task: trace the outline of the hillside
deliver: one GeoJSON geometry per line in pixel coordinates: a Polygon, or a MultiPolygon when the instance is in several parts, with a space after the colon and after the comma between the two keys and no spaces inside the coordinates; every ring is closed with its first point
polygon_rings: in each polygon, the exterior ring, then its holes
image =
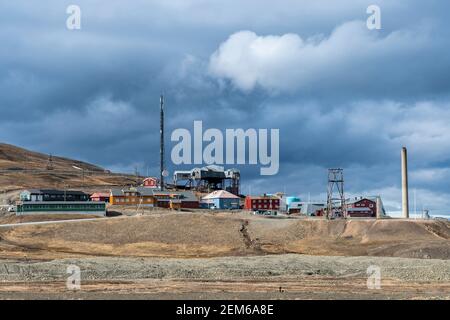
{"type": "Polygon", "coordinates": [[[88,189],[91,187],[134,184],[136,180],[136,176],[110,173],[110,172],[96,165],[81,161],[52,155],[50,163],[49,156],[50,155],[28,150],[8,144],[0,143],[0,192],[19,190],[25,188],[64,188],[62,187],[88,189]]]}
{"type": "Polygon", "coordinates": [[[272,219],[240,213],[236,214],[226,213],[211,214],[201,213],[172,213],[162,210],[146,216],[103,219],[55,224],[27,225],[12,228],[8,227],[0,227],[0,258],[16,258],[52,259],[82,256],[115,256],[181,258],[232,256],[246,256],[294,253],[311,255],[354,256],[380,256],[413,258],[450,259],[450,223],[443,221],[409,220],[379,220],[367,219],[357,220],[289,219],[272,219]]]}
{"type": "MultiPolygon", "coordinates": [[[[23,170],[46,170],[49,158],[49,155],[27,150],[16,146],[0,143],[0,170],[8,170],[12,171],[23,170]]],[[[52,156],[52,165],[55,171],[61,170],[74,171],[78,171],[71,166],[76,166],[85,170],[92,171],[99,171],[101,172],[106,171],[101,167],[84,162],[56,156],[52,156]]]]}

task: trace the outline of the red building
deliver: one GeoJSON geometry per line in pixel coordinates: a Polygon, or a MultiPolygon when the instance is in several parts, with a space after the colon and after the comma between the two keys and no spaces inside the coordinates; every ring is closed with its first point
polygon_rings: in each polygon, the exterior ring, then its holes
{"type": "Polygon", "coordinates": [[[109,203],[110,199],[110,193],[109,193],[95,192],[97,193],[93,193],[90,197],[91,201],[101,202],[105,202],[109,203]]]}
{"type": "Polygon", "coordinates": [[[376,217],[376,201],[365,198],[355,198],[355,200],[353,200],[347,203],[347,213],[349,217],[376,217]]]}
{"type": "Polygon", "coordinates": [[[144,187],[155,188],[159,187],[158,186],[158,179],[153,177],[148,177],[143,180],[143,183],[144,187]]]}
{"type": "Polygon", "coordinates": [[[199,201],[193,192],[189,191],[183,191],[179,192],[175,191],[161,191],[155,190],[157,191],[153,191],[153,196],[155,200],[155,206],[165,208],[184,208],[195,209],[199,208],[199,201]]]}
{"type": "Polygon", "coordinates": [[[269,196],[265,195],[263,196],[247,196],[245,199],[245,203],[244,207],[246,210],[259,211],[271,210],[272,211],[278,211],[280,208],[280,200],[278,197],[274,196],[269,196]]]}

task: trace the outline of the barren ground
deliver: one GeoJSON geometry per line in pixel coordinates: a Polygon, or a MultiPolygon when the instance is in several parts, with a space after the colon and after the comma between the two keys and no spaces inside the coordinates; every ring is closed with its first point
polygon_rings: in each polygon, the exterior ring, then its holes
{"type": "Polygon", "coordinates": [[[361,257],[322,257],[289,254],[251,257],[185,259],[143,258],[95,258],[54,260],[49,262],[14,262],[0,263],[0,276],[3,280],[0,284],[0,298],[65,299],[159,299],[164,298],[201,299],[336,299],[450,299],[450,261],[399,258],[361,257]],[[66,287],[67,269],[68,265],[78,265],[81,270],[81,290],[69,291],[66,287]],[[381,289],[369,289],[367,285],[367,270],[368,266],[378,266],[381,271],[381,289]]]}
{"type": "Polygon", "coordinates": [[[287,219],[253,216],[246,213],[198,213],[146,210],[143,216],[125,216],[54,224],[26,225],[15,227],[0,227],[0,298],[65,298],[110,298],[117,299],[134,298],[231,299],[235,298],[288,299],[331,299],[335,298],[356,299],[450,299],[450,227],[447,221],[425,220],[355,220],[287,219]],[[79,265],[82,275],[82,291],[69,292],[65,286],[67,265],[79,265]],[[367,268],[372,265],[379,267],[381,272],[381,290],[367,289],[367,268]]]}
{"type": "Polygon", "coordinates": [[[0,226],[0,258],[21,258],[45,260],[69,257],[92,256],[159,257],[176,258],[216,257],[225,256],[244,256],[293,253],[313,255],[336,256],[379,256],[417,258],[450,259],[450,223],[446,221],[428,220],[403,220],[399,219],[381,220],[366,219],[358,220],[340,220],[269,218],[249,215],[248,213],[203,213],[159,211],[150,211],[147,215],[130,217],[126,216],[55,224],[29,225],[8,228],[0,226]]]}

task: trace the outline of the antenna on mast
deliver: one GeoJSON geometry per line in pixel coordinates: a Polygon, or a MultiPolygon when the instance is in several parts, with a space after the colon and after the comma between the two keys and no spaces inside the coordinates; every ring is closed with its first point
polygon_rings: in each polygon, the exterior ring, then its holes
{"type": "Polygon", "coordinates": [[[162,192],[164,189],[164,150],[164,101],[164,97],[162,94],[160,97],[160,188],[162,192]]]}

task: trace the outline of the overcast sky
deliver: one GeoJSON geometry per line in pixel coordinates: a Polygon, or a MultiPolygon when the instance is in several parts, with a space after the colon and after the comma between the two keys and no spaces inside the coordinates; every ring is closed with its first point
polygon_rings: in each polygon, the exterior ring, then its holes
{"type": "MultiPolygon", "coordinates": [[[[415,189],[417,209],[428,208],[432,213],[445,212],[450,206],[450,33],[449,5],[446,1],[284,0],[280,1],[242,0],[212,1],[208,0],[104,1],[99,0],[49,1],[0,0],[0,140],[37,151],[81,159],[113,170],[131,172],[138,166],[140,173],[158,175],[159,93],[165,93],[167,137],[176,128],[193,129],[193,120],[202,120],[205,128],[280,129],[280,170],[276,176],[259,176],[259,166],[237,166],[242,172],[242,190],[253,193],[283,191],[304,198],[325,199],[328,167],[344,167],[346,193],[350,196],[380,194],[388,211],[398,211],[400,207],[400,148],[406,146],[409,152],[411,203],[412,210],[415,189]],[[70,30],[66,28],[67,6],[75,4],[81,8],[81,30],[70,30]],[[381,30],[368,30],[366,8],[374,3],[381,8],[381,30]]],[[[174,145],[167,139],[167,164],[171,173],[178,168],[171,163],[170,151],[174,145]]]]}

